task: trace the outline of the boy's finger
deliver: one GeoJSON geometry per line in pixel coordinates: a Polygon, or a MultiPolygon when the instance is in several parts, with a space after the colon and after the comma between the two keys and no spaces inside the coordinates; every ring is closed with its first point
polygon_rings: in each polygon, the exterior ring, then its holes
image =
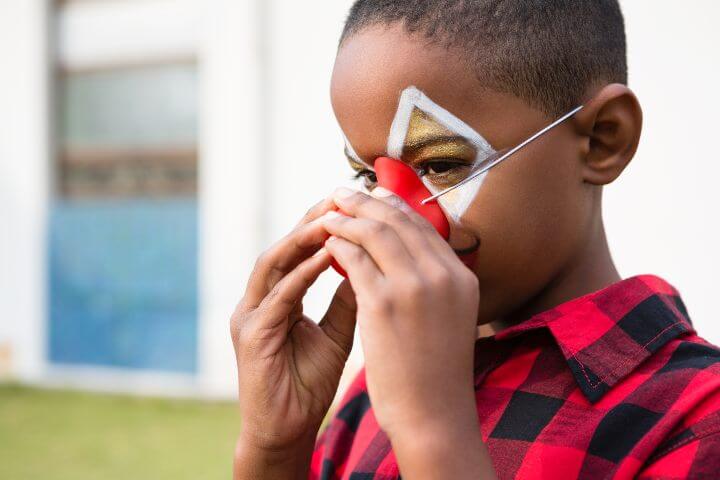
{"type": "Polygon", "coordinates": [[[420,228],[425,229],[432,229],[434,232],[434,227],[423,217],[414,210],[407,202],[391,191],[382,187],[375,187],[370,194],[371,197],[377,199],[393,208],[397,208],[407,215],[410,220],[420,228]]]}
{"type": "Polygon", "coordinates": [[[348,354],[352,347],[356,320],[357,306],[354,293],[347,278],[340,285],[337,289],[326,313],[318,324],[326,335],[348,354]]]}
{"type": "Polygon", "coordinates": [[[328,235],[320,221],[312,221],[306,224],[302,225],[279,241],[259,257],[248,282],[244,302],[247,308],[253,308],[257,306],[274,286],[289,272],[297,266],[304,260],[319,250],[328,235]]]}
{"type": "Polygon", "coordinates": [[[446,253],[452,250],[447,242],[438,234],[435,228],[426,218],[422,216],[416,211],[404,200],[389,190],[382,187],[377,187],[371,193],[373,197],[378,199],[387,204],[402,211],[422,232],[428,234],[423,236],[432,246],[441,248],[439,253],[446,253]]]}
{"type": "Polygon", "coordinates": [[[350,217],[338,214],[326,214],[321,221],[328,233],[349,241],[361,247],[370,256],[381,271],[386,274],[397,272],[407,273],[415,264],[413,256],[394,229],[386,223],[364,218],[350,217]]]}
{"type": "Polygon", "coordinates": [[[327,251],[323,250],[318,254],[306,259],[277,283],[263,300],[258,308],[258,315],[253,315],[264,325],[256,325],[265,328],[273,328],[285,321],[288,315],[292,312],[296,305],[302,298],[307,290],[317,279],[322,272],[329,268],[331,259],[327,251]]]}
{"type": "Polygon", "coordinates": [[[336,209],[336,205],[331,197],[327,197],[322,200],[310,208],[296,225],[295,228],[297,228],[314,220],[320,217],[327,212],[336,209]]]}
{"type": "Polygon", "coordinates": [[[402,240],[408,247],[410,251],[419,255],[432,251],[440,255],[445,255],[452,253],[447,244],[428,221],[413,210],[404,201],[387,190],[380,188],[376,188],[380,195],[387,191],[385,198],[377,198],[363,193],[345,189],[338,189],[333,195],[334,202],[345,212],[355,217],[372,219],[389,224],[397,231],[402,240]]]}
{"type": "Polygon", "coordinates": [[[377,265],[367,251],[361,247],[351,242],[341,238],[331,237],[324,247],[343,269],[347,272],[349,281],[356,296],[361,295],[365,295],[372,296],[381,286],[382,281],[384,277],[377,265]]]}

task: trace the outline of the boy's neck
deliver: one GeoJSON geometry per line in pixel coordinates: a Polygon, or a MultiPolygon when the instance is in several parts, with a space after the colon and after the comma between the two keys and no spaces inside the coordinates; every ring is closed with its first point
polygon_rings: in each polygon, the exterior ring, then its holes
{"type": "Polygon", "coordinates": [[[600,216],[586,245],[571,262],[552,279],[539,294],[504,319],[491,323],[492,331],[496,332],[525,320],[534,315],[581,296],[600,290],[621,280],[621,276],[618,272],[612,259],[602,220],[600,216]]]}

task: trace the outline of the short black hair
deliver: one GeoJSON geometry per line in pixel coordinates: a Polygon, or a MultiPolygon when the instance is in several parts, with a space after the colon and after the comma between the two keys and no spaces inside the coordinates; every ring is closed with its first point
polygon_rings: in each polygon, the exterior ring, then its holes
{"type": "Polygon", "coordinates": [[[549,114],[560,115],[578,104],[590,89],[612,83],[627,84],[627,61],[624,19],[618,0],[357,0],[351,8],[340,41],[340,45],[355,33],[372,26],[402,24],[408,32],[421,34],[429,41],[469,53],[478,79],[491,89],[512,94],[549,114]]]}

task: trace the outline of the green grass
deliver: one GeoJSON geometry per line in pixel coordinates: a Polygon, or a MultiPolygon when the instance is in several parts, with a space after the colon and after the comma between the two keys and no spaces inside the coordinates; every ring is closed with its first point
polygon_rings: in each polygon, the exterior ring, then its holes
{"type": "Polygon", "coordinates": [[[239,418],[236,405],[228,403],[212,403],[184,400],[166,400],[35,389],[12,385],[0,385],[0,479],[84,480],[89,479],[221,479],[231,477],[232,452],[239,427],[239,418]]]}

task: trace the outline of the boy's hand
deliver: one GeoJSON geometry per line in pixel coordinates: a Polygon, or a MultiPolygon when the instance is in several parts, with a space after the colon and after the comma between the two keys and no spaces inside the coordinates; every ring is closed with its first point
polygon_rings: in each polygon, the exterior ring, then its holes
{"type": "Polygon", "coordinates": [[[428,222],[397,197],[382,189],[376,189],[374,195],[385,197],[381,200],[362,193],[340,188],[334,195],[335,203],[350,216],[326,216],[322,221],[332,237],[325,247],[347,272],[356,296],[358,322],[366,364],[367,385],[376,418],[395,446],[396,441],[422,442],[434,436],[447,437],[447,432],[478,428],[473,385],[473,359],[479,298],[478,279],[460,260],[449,245],[428,222]]]}
{"type": "Polygon", "coordinates": [[[346,271],[356,295],[358,323],[365,357],[367,386],[376,419],[391,441],[403,478],[453,478],[457,479],[496,478],[490,457],[480,433],[473,384],[473,359],[479,298],[478,280],[431,225],[400,199],[386,190],[375,188],[374,195],[384,197],[382,201],[362,193],[340,189],[334,195],[335,203],[351,217],[337,216],[322,219],[327,231],[334,235],[325,247],[346,271]]]}
{"type": "Polygon", "coordinates": [[[321,248],[328,235],[318,218],[335,207],[328,198],[311,209],[293,231],[268,250],[258,259],[244,295],[232,317],[231,332],[238,365],[240,407],[242,416],[242,430],[236,454],[236,478],[258,475],[270,479],[272,475],[261,467],[272,464],[276,469],[293,463],[293,455],[302,457],[300,463],[309,463],[315,436],[336,392],[340,377],[352,345],[356,311],[354,296],[346,280],[340,285],[325,316],[318,326],[302,314],[302,299],[306,291],[330,264],[331,259],[327,251],[321,248]]]}

